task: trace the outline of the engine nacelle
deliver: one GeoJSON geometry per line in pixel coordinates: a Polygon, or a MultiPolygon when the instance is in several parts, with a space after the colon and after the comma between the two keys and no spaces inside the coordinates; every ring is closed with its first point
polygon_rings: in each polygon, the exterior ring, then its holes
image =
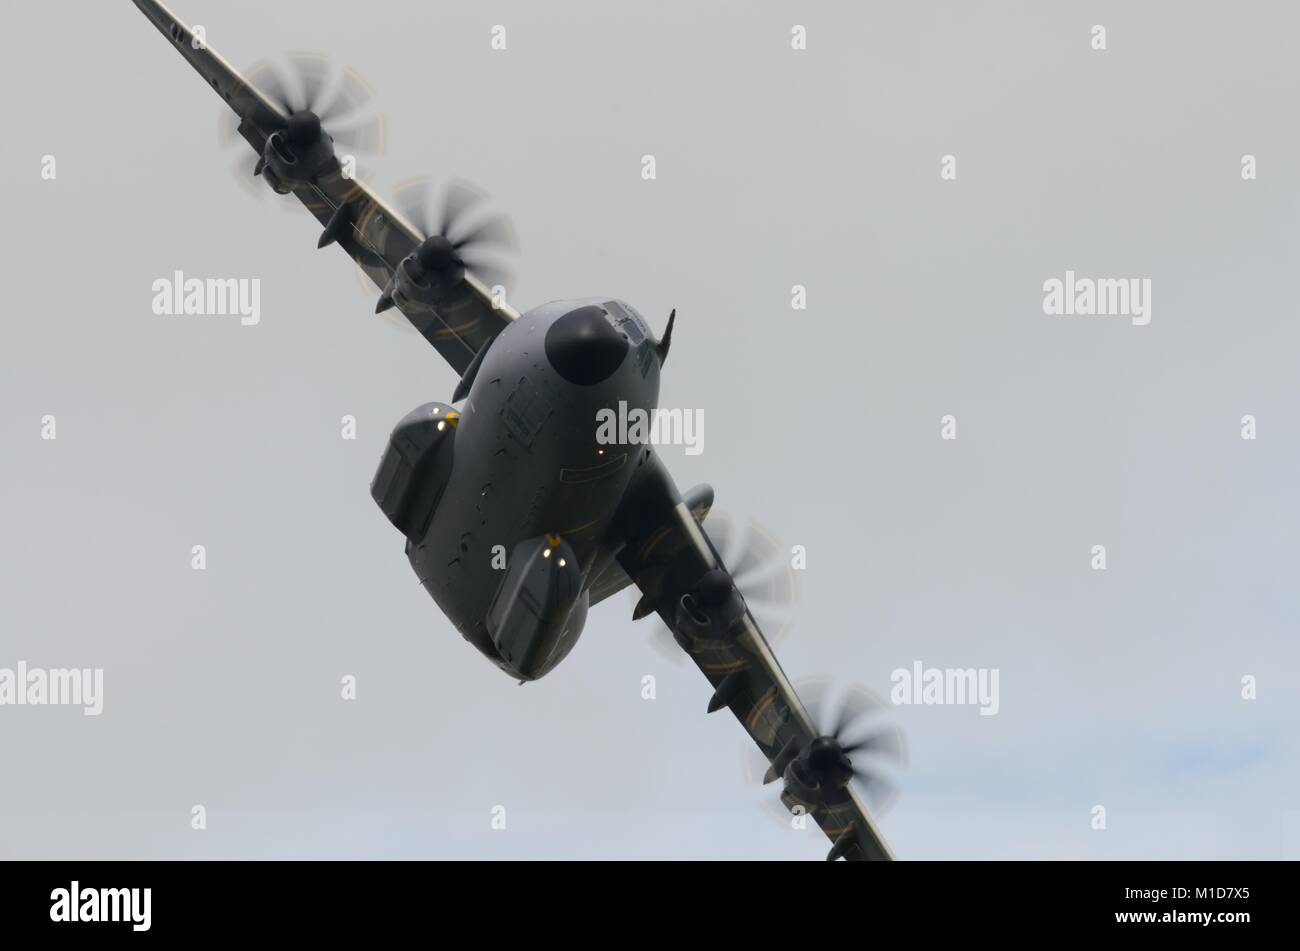
{"type": "Polygon", "coordinates": [[[285,195],[295,186],[309,183],[330,164],[334,156],[333,140],[322,129],[319,118],[309,111],[295,112],[289,119],[286,127],[271,134],[265,143],[258,170],[273,190],[285,195]]]}
{"type": "Polygon", "coordinates": [[[584,626],[588,607],[588,593],[582,589],[583,573],[568,542],[556,536],[544,536],[519,543],[510,554],[506,571],[489,609],[486,624],[498,653],[519,679],[534,680],[553,669],[574,646],[584,626]]]}
{"type": "Polygon", "coordinates": [[[840,743],[834,736],[817,736],[810,741],[786,764],[782,774],[784,787],[781,798],[786,807],[792,810],[800,806],[806,814],[832,798],[839,796],[854,774],[852,763],[844,752],[840,743]]]}
{"type": "Polygon", "coordinates": [[[743,599],[730,576],[720,569],[714,569],[706,574],[691,592],[682,596],[675,611],[674,638],[685,651],[692,652],[726,647],[734,636],[736,623],[744,613],[745,607],[743,599]]]}
{"type": "Polygon", "coordinates": [[[451,473],[455,433],[460,413],[448,404],[433,402],[420,406],[406,415],[394,429],[371,486],[371,494],[392,524],[409,539],[417,541],[423,537],[451,473]]]}
{"type": "Polygon", "coordinates": [[[461,284],[465,273],[465,267],[454,247],[444,236],[434,235],[426,239],[398,263],[392,279],[381,300],[380,310],[396,304],[407,315],[430,310],[464,291],[461,284]]]}
{"type": "Polygon", "coordinates": [[[805,814],[812,812],[823,800],[824,792],[812,777],[808,776],[805,770],[800,768],[800,759],[794,759],[787,765],[782,777],[783,785],[781,799],[785,806],[793,812],[797,807],[805,814]]]}
{"type": "Polygon", "coordinates": [[[395,303],[405,312],[412,310],[429,309],[435,305],[438,299],[437,286],[423,279],[423,275],[417,275],[413,253],[401,261],[395,271],[391,287],[391,294],[395,303]]]}

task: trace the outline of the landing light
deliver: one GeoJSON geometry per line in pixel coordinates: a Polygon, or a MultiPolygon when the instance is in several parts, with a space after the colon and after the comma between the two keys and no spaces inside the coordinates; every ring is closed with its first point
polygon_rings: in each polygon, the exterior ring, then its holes
{"type": "Polygon", "coordinates": [[[551,549],[548,548],[543,551],[543,558],[549,558],[551,554],[551,549]]]}

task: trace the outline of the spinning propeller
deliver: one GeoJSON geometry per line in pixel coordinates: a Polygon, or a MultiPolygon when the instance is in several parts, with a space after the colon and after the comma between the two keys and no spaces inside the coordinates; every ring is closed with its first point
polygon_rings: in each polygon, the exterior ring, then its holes
{"type": "MultiPolygon", "coordinates": [[[[833,805],[843,796],[843,790],[851,783],[860,791],[870,812],[876,817],[888,810],[899,794],[894,774],[907,764],[906,746],[901,730],[883,719],[890,707],[862,685],[852,685],[835,695],[829,679],[803,680],[793,684],[820,735],[793,756],[794,771],[810,785],[819,788],[827,803],[833,805]]],[[[745,747],[742,763],[746,781],[766,783],[782,780],[785,764],[772,764],[751,744],[745,747]]],[[[791,813],[780,801],[768,795],[762,801],[764,811],[787,828],[792,828],[791,813]]]]}
{"type": "MultiPolygon", "coordinates": [[[[432,288],[458,279],[466,272],[473,274],[491,292],[498,286],[503,288],[507,300],[513,283],[513,273],[508,260],[518,254],[518,242],[511,220],[500,213],[484,213],[491,200],[485,191],[462,179],[448,182],[438,202],[430,177],[420,177],[398,185],[394,191],[393,207],[418,234],[426,236],[399,269],[407,294],[417,299],[425,295],[436,296],[432,288]]],[[[386,292],[381,296],[375,309],[389,325],[407,332],[415,332],[414,327],[399,312],[390,310],[395,302],[386,292]]],[[[373,291],[364,273],[357,269],[362,290],[373,298],[373,291]]],[[[390,257],[398,257],[401,252],[393,252],[390,257]]]]}
{"type": "MultiPolygon", "coordinates": [[[[702,527],[744,598],[755,620],[770,644],[775,644],[787,633],[792,621],[792,609],[797,597],[796,572],[791,564],[790,549],[756,520],[743,522],[713,508],[703,523],[702,527]]],[[[680,664],[687,656],[675,641],[669,628],[656,618],[651,643],[668,660],[680,664]]]]}
{"type": "Polygon", "coordinates": [[[428,179],[418,179],[396,188],[394,206],[412,226],[426,238],[416,251],[416,263],[427,272],[438,273],[463,267],[490,288],[499,285],[509,290],[513,277],[511,269],[503,259],[519,253],[515,230],[509,218],[502,214],[483,212],[490,199],[486,192],[465,180],[454,180],[448,183],[439,202],[434,200],[434,191],[428,179]]]}
{"type": "MultiPolygon", "coordinates": [[[[297,52],[285,55],[283,63],[260,62],[245,73],[247,80],[288,117],[284,133],[291,145],[305,149],[318,139],[322,131],[332,139],[340,162],[349,155],[358,163],[381,156],[386,144],[386,119],[375,107],[373,90],[369,83],[350,67],[336,67],[324,53],[297,52]]],[[[241,154],[231,171],[241,186],[258,196],[268,191],[256,178],[245,154],[241,154]]],[[[239,119],[230,109],[223,109],[220,120],[219,141],[224,148],[237,141],[248,147],[238,131],[239,119]]]]}

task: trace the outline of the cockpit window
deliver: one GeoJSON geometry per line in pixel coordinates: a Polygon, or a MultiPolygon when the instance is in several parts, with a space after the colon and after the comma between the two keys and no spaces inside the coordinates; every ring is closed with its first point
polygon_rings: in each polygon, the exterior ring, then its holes
{"type": "Polygon", "coordinates": [[[608,301],[603,305],[609,314],[615,327],[626,335],[631,346],[635,348],[645,340],[646,336],[640,318],[636,315],[630,312],[629,308],[617,301],[608,301]]]}

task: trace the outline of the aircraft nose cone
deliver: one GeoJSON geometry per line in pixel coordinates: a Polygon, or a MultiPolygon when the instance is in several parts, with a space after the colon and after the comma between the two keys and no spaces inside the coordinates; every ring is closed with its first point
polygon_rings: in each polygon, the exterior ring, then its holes
{"type": "Polygon", "coordinates": [[[602,308],[593,304],[572,310],[554,322],[545,335],[545,350],[548,361],[560,376],[572,384],[587,386],[597,384],[609,378],[621,365],[629,350],[628,340],[609,323],[602,308]]]}

